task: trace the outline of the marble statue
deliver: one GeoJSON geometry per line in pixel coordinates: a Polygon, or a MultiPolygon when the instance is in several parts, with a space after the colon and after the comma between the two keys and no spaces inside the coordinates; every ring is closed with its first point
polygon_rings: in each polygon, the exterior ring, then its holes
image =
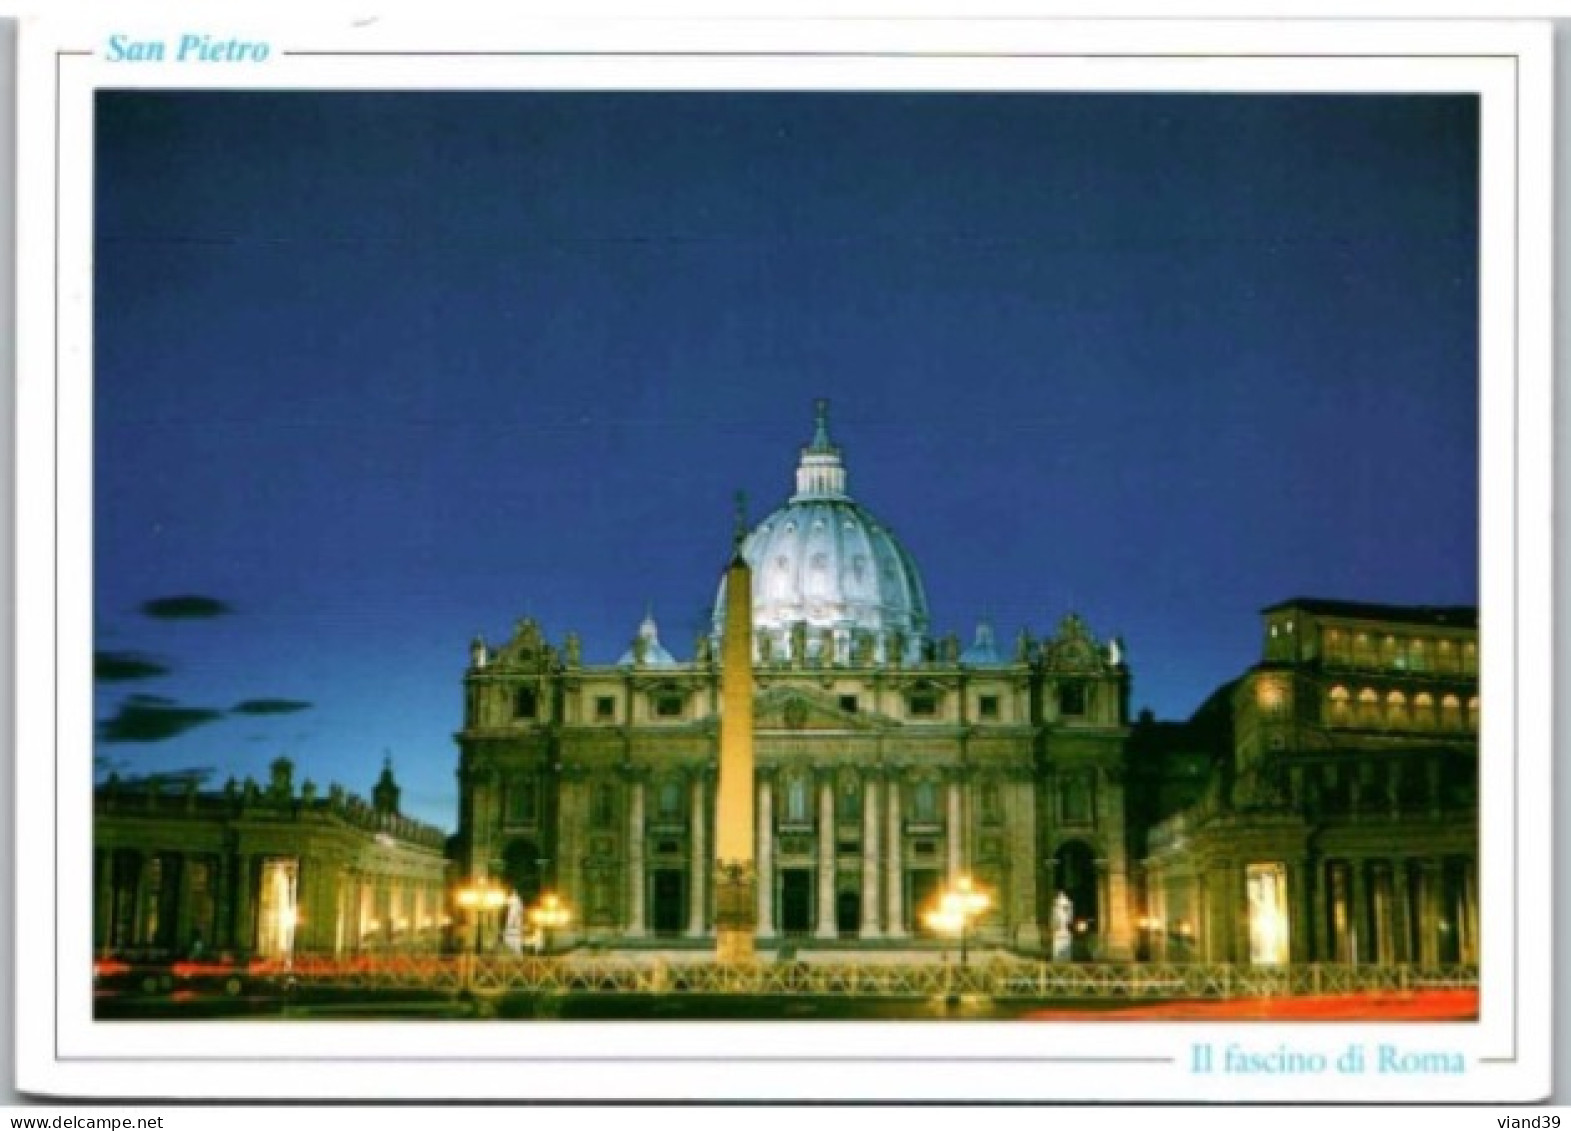
{"type": "Polygon", "coordinates": [[[522,953],[523,937],[523,903],[515,890],[508,897],[502,933],[503,949],[508,953],[516,956],[522,953]]]}
{"type": "Polygon", "coordinates": [[[1065,892],[1060,891],[1054,901],[1053,908],[1052,957],[1054,961],[1070,961],[1072,951],[1073,903],[1065,892]]]}

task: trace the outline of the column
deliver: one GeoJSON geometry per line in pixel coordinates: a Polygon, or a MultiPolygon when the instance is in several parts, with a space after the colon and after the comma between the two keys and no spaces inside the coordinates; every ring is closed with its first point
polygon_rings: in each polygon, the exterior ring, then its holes
{"type": "Polygon", "coordinates": [[[1251,938],[1250,907],[1246,885],[1246,869],[1242,862],[1234,861],[1229,868],[1227,890],[1231,908],[1227,921],[1231,929],[1230,950],[1230,961],[1240,964],[1248,964],[1251,954],[1251,938]]]}
{"type": "Polygon", "coordinates": [[[879,908],[880,844],[880,826],[878,818],[878,778],[870,773],[863,776],[862,785],[863,813],[863,850],[861,896],[861,917],[860,938],[875,939],[881,937],[879,908]]]}
{"type": "Polygon", "coordinates": [[[254,883],[254,857],[249,854],[241,854],[237,856],[234,880],[234,897],[235,917],[233,925],[235,949],[242,955],[249,955],[254,949],[257,941],[254,926],[254,883]]]}
{"type": "Polygon", "coordinates": [[[1440,870],[1438,861],[1432,858],[1426,858],[1419,861],[1420,875],[1419,910],[1420,964],[1431,967],[1439,964],[1439,950],[1438,940],[1440,870]]]}
{"type": "Polygon", "coordinates": [[[1108,862],[1106,858],[1098,857],[1093,861],[1096,887],[1097,914],[1094,956],[1099,961],[1106,960],[1108,951],[1113,941],[1112,933],[1113,911],[1108,862]]]}
{"type": "Polygon", "coordinates": [[[1327,925],[1330,913],[1328,895],[1331,885],[1331,867],[1329,861],[1319,860],[1312,865],[1312,901],[1310,929],[1310,939],[1312,947],[1312,960],[1321,963],[1335,960],[1334,948],[1328,944],[1327,925]]]}
{"type": "Polygon", "coordinates": [[[588,822],[588,783],[582,769],[570,766],[561,775],[559,787],[561,795],[557,813],[558,827],[555,868],[555,887],[568,907],[571,917],[568,927],[554,935],[553,941],[582,935],[585,929],[587,909],[583,878],[583,865],[585,853],[585,832],[588,822]]]}
{"type": "Polygon", "coordinates": [[[952,885],[963,870],[963,859],[962,850],[963,840],[961,784],[958,776],[951,776],[946,784],[947,818],[946,822],[947,874],[948,882],[952,885]]]}
{"type": "Polygon", "coordinates": [[[230,853],[221,850],[213,858],[210,886],[214,905],[213,937],[209,940],[209,948],[216,952],[231,948],[234,944],[234,867],[230,853]]]}
{"type": "Polygon", "coordinates": [[[836,912],[836,853],[834,787],[831,775],[825,773],[819,777],[818,850],[818,910],[815,937],[819,939],[834,939],[837,935],[836,912]]]}
{"type": "Polygon", "coordinates": [[[1206,927],[1207,941],[1206,960],[1212,962],[1230,962],[1235,960],[1233,942],[1235,930],[1236,910],[1233,903],[1231,876],[1233,864],[1226,860],[1213,863],[1208,870],[1206,889],[1206,907],[1208,915],[1206,927]]]}
{"type": "Polygon", "coordinates": [[[630,790],[627,859],[627,906],[626,935],[631,938],[641,938],[646,935],[645,912],[645,879],[644,875],[645,823],[644,819],[645,787],[643,779],[633,779],[630,790]]]}
{"type": "Polygon", "coordinates": [[[1311,894],[1312,864],[1306,856],[1288,863],[1289,925],[1289,961],[1295,965],[1307,963],[1310,953],[1310,926],[1313,914],[1313,905],[1311,894]]]}
{"type": "Polygon", "coordinates": [[[173,934],[173,948],[176,955],[184,955],[188,952],[191,941],[191,859],[188,854],[178,853],[166,858],[175,862],[176,903],[175,910],[175,928],[173,934]]]}
{"type": "Polygon", "coordinates": [[[905,925],[903,902],[903,832],[901,822],[900,789],[901,783],[897,772],[891,772],[886,779],[885,788],[888,836],[885,855],[887,908],[886,936],[892,939],[906,938],[908,934],[905,925]]]}
{"type": "Polygon", "coordinates": [[[1012,776],[1006,789],[1009,867],[1011,890],[1010,921],[1013,925],[1015,945],[1028,952],[1039,951],[1042,945],[1040,922],[1045,910],[1038,906],[1040,849],[1035,816],[1035,784],[1029,774],[1012,776]]]}
{"type": "Polygon", "coordinates": [[[1385,894],[1391,889],[1386,885],[1385,860],[1364,860],[1366,899],[1369,906],[1366,915],[1369,921],[1369,944],[1366,950],[1370,962],[1377,966],[1389,965],[1391,959],[1391,936],[1390,921],[1391,905],[1385,894]]]}
{"type": "Polygon", "coordinates": [[[774,900],[774,875],[773,854],[774,840],[772,802],[773,798],[772,782],[767,776],[759,775],[757,783],[758,794],[756,863],[757,877],[757,936],[763,939],[774,936],[773,910],[774,900]]]}
{"type": "Polygon", "coordinates": [[[1477,907],[1476,886],[1476,859],[1470,857],[1463,862],[1460,875],[1461,889],[1458,929],[1461,933],[1460,961],[1465,964],[1476,964],[1478,959],[1477,907]]]}
{"type": "Polygon", "coordinates": [[[690,789],[690,825],[691,873],[689,885],[689,922],[687,930],[688,937],[701,938],[705,933],[706,879],[708,855],[706,843],[707,810],[704,774],[701,769],[694,772],[690,789]]]}
{"type": "Polygon", "coordinates": [[[1211,908],[1213,901],[1210,890],[1209,873],[1198,868],[1194,874],[1192,883],[1194,922],[1191,961],[1214,961],[1215,948],[1212,941],[1211,918],[1211,908]]]}
{"type": "Polygon", "coordinates": [[[1365,962],[1372,949],[1372,942],[1367,913],[1368,899],[1365,878],[1366,862],[1360,857],[1349,862],[1350,894],[1349,925],[1351,934],[1350,959],[1355,966],[1365,962]]]}
{"type": "Polygon", "coordinates": [[[112,922],[114,903],[114,855],[110,850],[100,849],[94,852],[94,946],[96,952],[108,952],[112,935],[112,922]]]}
{"type": "Polygon", "coordinates": [[[1391,898],[1393,946],[1394,962],[1407,963],[1413,960],[1411,941],[1411,899],[1409,870],[1406,858],[1398,856],[1391,860],[1392,885],[1391,898]]]}

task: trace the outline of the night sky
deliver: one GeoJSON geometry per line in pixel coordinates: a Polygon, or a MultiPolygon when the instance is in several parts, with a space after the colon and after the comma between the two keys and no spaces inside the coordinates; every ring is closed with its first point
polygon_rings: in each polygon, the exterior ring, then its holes
{"type": "Polygon", "coordinates": [[[413,815],[453,827],[462,675],[474,634],[499,642],[528,614],[555,639],[576,628],[590,663],[615,661],[651,605],[668,648],[689,659],[730,549],[733,492],[747,491],[754,521],[785,500],[816,397],[829,397],[854,496],[897,533],[922,568],[937,631],[969,638],[984,615],[1008,642],[1023,625],[1045,635],[1070,608],[1127,645],[1136,707],[1179,719],[1259,656],[1258,609],[1293,595],[1417,603],[1477,602],[1477,100],[1467,96],[267,93],[115,92],[98,95],[95,333],[95,603],[99,774],[213,767],[212,787],[289,754],[299,777],[367,793],[389,752],[413,815]]]}

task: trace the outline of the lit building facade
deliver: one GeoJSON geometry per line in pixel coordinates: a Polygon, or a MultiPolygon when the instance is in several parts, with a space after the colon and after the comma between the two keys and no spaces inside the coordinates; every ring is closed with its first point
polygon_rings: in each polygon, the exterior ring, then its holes
{"type": "Polygon", "coordinates": [[[447,926],[445,833],[399,814],[399,787],[386,766],[369,804],[334,785],[324,797],[309,781],[295,788],[291,763],[279,759],[267,784],[230,782],[223,791],[199,792],[194,781],[172,789],[155,781],[128,786],[112,779],[94,792],[94,942],[96,954],[167,959],[204,954],[279,960],[301,953],[342,956],[367,952],[440,949],[447,926]]]}
{"type": "Polygon", "coordinates": [[[1297,962],[1437,965],[1478,963],[1478,649],[1476,608],[1389,606],[1299,598],[1263,610],[1264,659],[1230,687],[1229,749],[1218,760],[1203,797],[1153,825],[1143,839],[1144,941],[1154,955],[1269,965],[1297,962]]]}
{"type": "MultiPolygon", "coordinates": [[[[1117,640],[1100,640],[1073,614],[1039,638],[1025,630],[1006,648],[983,623],[970,644],[934,635],[919,567],[894,534],[849,494],[846,467],[820,402],[813,438],[800,452],[793,495],[742,538],[741,551],[751,569],[755,714],[756,930],[760,947],[793,943],[868,947],[902,945],[924,932],[923,913],[951,880],[969,874],[993,896],[978,937],[1028,952],[1041,948],[1058,891],[1071,897],[1087,955],[1128,956],[1132,939],[1124,770],[1130,673],[1117,640]]],[[[652,615],[617,663],[586,663],[574,634],[550,642],[533,620],[521,621],[505,644],[472,644],[460,746],[458,870],[465,878],[498,877],[528,901],[551,885],[576,909],[575,940],[618,946],[714,939],[715,797],[726,593],[723,578],[710,631],[680,660],[662,643],[652,615]]]]}

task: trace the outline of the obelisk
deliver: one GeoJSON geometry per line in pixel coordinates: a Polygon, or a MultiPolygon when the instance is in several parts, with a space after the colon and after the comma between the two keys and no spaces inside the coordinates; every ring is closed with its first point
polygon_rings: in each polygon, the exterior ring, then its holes
{"type": "Polygon", "coordinates": [[[745,524],[744,503],[739,495],[734,553],[726,573],[726,596],[721,657],[721,701],[719,769],[717,791],[715,893],[716,903],[716,955],[718,962],[746,962],[754,958],[756,926],[754,719],[754,686],[752,658],[752,573],[742,552],[745,524]]]}

